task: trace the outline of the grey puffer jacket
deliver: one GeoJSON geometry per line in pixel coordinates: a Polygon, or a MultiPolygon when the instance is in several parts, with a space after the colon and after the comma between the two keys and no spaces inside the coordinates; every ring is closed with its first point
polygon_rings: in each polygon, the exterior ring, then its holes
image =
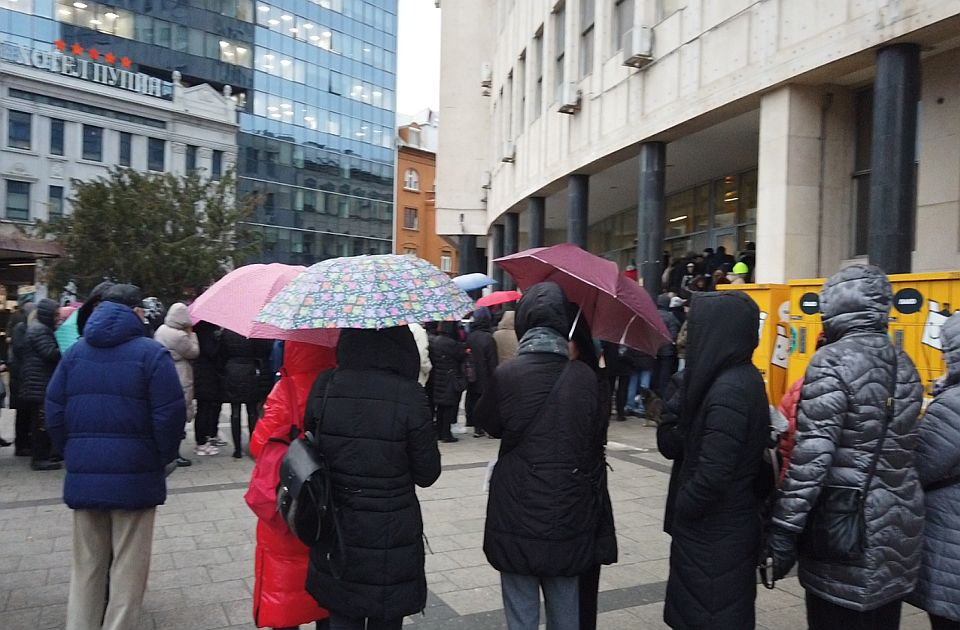
{"type": "Polygon", "coordinates": [[[953,620],[960,620],[960,477],[960,385],[960,314],[953,314],[942,327],[941,336],[947,368],[945,388],[929,406],[918,430],[917,465],[921,483],[925,486],[926,522],[924,532],[923,558],[916,591],[908,598],[909,602],[933,614],[953,620]],[[939,482],[944,486],[935,489],[930,486],[939,482]]]}
{"type": "Polygon", "coordinates": [[[919,572],[923,524],[923,497],[914,460],[923,388],[910,357],[894,348],[886,332],[893,290],[880,268],[855,264],[830,277],[821,293],[821,313],[828,344],[815,353],[805,375],[798,412],[796,445],[773,516],[774,524],[799,535],[824,485],[863,487],[885,420],[885,402],[890,394],[896,365],[896,380],[894,412],[865,504],[866,544],[862,559],[848,563],[816,561],[799,555],[799,580],[809,593],[846,608],[859,611],[871,610],[905,596],[913,590],[919,572]]]}

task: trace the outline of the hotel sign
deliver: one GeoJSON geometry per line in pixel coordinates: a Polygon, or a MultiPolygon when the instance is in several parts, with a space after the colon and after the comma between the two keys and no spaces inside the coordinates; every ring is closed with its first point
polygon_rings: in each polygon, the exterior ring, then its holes
{"type": "Polygon", "coordinates": [[[7,42],[0,42],[0,60],[43,70],[59,75],[72,77],[153,97],[168,99],[172,93],[172,84],[146,74],[129,70],[132,63],[128,57],[117,58],[111,53],[102,54],[93,47],[85,51],[78,43],[68,49],[61,39],[54,43],[57,50],[41,50],[7,42]]]}

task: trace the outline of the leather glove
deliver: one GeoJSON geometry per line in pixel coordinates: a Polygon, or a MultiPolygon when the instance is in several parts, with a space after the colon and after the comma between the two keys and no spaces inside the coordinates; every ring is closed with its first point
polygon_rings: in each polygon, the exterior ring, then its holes
{"type": "Polygon", "coordinates": [[[769,532],[767,543],[766,556],[772,559],[772,573],[774,580],[779,580],[788,574],[796,562],[797,558],[797,534],[780,527],[772,526],[769,532]]]}

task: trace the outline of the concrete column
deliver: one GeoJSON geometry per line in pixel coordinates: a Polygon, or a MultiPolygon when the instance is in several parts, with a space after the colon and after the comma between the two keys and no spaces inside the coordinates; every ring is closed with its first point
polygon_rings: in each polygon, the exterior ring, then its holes
{"type": "Polygon", "coordinates": [[[545,197],[534,196],[529,198],[528,202],[529,224],[529,246],[532,248],[545,246],[545,197]]]}
{"type": "Polygon", "coordinates": [[[871,263],[878,265],[888,273],[909,273],[911,269],[915,225],[914,212],[916,185],[914,173],[917,130],[917,104],[920,93],[920,77],[919,46],[915,44],[898,44],[882,48],[878,51],[873,96],[873,130],[871,163],[868,255],[871,263]]]}
{"type": "Polygon", "coordinates": [[[568,204],[567,227],[567,241],[587,250],[587,239],[589,196],[589,176],[582,174],[573,174],[568,177],[568,204]]]}
{"type": "MultiPolygon", "coordinates": [[[[504,243],[505,239],[505,226],[501,224],[495,224],[491,226],[490,240],[491,246],[491,255],[490,253],[491,262],[495,259],[504,255],[505,251],[504,243]]],[[[492,276],[498,283],[495,289],[499,289],[504,286],[504,270],[495,263],[492,263],[492,276]]]]}
{"type": "Polygon", "coordinates": [[[640,170],[639,177],[638,212],[637,222],[638,230],[638,237],[636,253],[636,262],[639,267],[639,274],[648,293],[655,299],[661,293],[662,257],[665,226],[665,184],[666,144],[662,142],[648,142],[641,145],[639,159],[640,170]]]}
{"type": "MultiPolygon", "coordinates": [[[[519,215],[516,213],[508,213],[504,215],[504,225],[505,231],[503,245],[503,255],[509,255],[518,252],[519,236],[519,215]]],[[[501,284],[502,290],[511,290],[515,288],[515,284],[512,277],[505,273],[501,284]]]]}
{"type": "Polygon", "coordinates": [[[789,85],[762,95],[761,103],[758,173],[757,255],[755,281],[759,283],[778,283],[791,279],[815,277],[818,271],[817,259],[820,213],[820,157],[821,109],[824,105],[823,92],[815,87],[789,85]]]}

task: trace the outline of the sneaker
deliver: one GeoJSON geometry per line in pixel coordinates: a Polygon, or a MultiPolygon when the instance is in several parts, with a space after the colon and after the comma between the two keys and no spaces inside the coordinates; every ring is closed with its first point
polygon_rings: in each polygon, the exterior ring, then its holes
{"type": "Polygon", "coordinates": [[[199,456],[211,456],[219,454],[219,449],[211,443],[207,443],[207,444],[195,446],[194,453],[199,456]]]}
{"type": "Polygon", "coordinates": [[[208,443],[216,447],[223,447],[229,445],[226,441],[216,436],[208,439],[208,443]]]}

